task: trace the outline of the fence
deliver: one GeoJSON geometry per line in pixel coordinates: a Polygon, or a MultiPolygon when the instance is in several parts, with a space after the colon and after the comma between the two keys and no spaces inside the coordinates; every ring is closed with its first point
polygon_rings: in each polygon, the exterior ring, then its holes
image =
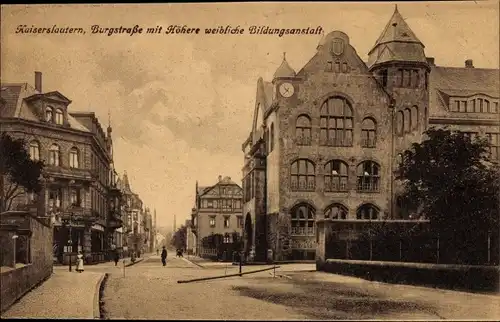
{"type": "Polygon", "coordinates": [[[342,221],[325,222],[325,230],[324,253],[326,259],[337,259],[403,262],[450,264],[487,265],[499,265],[500,242],[498,230],[488,233],[478,234],[475,239],[467,244],[463,240],[457,239],[444,238],[430,230],[428,222],[424,221],[342,221]]]}

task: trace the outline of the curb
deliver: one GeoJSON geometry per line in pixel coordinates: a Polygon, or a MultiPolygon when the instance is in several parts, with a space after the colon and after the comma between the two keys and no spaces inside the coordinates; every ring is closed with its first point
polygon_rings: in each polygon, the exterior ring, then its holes
{"type": "Polygon", "coordinates": [[[202,265],[191,261],[183,257],[182,258],[183,260],[187,262],[195,265],[201,268],[207,268],[202,265]]]}
{"type": "Polygon", "coordinates": [[[141,262],[145,259],[143,258],[139,258],[141,259],[137,259],[135,262],[131,262],[127,264],[125,264],[125,268],[126,267],[132,266],[141,262]]]}
{"type": "Polygon", "coordinates": [[[94,297],[93,316],[94,319],[100,319],[101,317],[100,307],[101,287],[105,284],[103,283],[106,279],[107,281],[108,273],[104,273],[100,278],[95,287],[94,297]]]}

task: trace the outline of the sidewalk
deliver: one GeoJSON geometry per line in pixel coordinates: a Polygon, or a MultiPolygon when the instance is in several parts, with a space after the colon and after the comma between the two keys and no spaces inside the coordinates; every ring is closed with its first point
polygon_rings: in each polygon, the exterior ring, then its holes
{"type": "Polygon", "coordinates": [[[53,275],[46,281],[38,287],[28,293],[4,313],[0,318],[60,318],[95,319],[100,317],[99,310],[99,287],[104,277],[104,273],[86,271],[82,273],[64,271],[59,269],[54,271],[53,275]]]}

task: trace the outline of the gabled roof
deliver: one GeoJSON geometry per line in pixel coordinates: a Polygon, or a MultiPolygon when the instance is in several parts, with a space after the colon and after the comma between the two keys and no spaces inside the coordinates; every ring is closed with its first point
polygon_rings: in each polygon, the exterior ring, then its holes
{"type": "MultiPolygon", "coordinates": [[[[32,87],[26,83],[6,83],[0,85],[0,96],[7,102],[1,116],[7,118],[17,118],[30,121],[40,122],[39,118],[30,107],[26,99],[29,98],[33,98],[39,96],[57,96],[64,100],[71,101],[57,91],[50,92],[45,94],[40,94],[32,87]]],[[[67,116],[70,127],[77,130],[85,132],[91,132],[68,113],[67,116]]]]}
{"type": "Polygon", "coordinates": [[[399,12],[396,4],[395,10],[392,16],[386,25],[383,31],[375,43],[374,48],[379,45],[392,42],[396,42],[417,43],[423,46],[423,45],[405,21],[399,12]]]}
{"type": "Polygon", "coordinates": [[[226,176],[225,176],[219,181],[215,184],[211,186],[202,186],[204,187],[199,186],[198,189],[198,195],[201,196],[202,196],[213,189],[214,188],[220,185],[235,185],[239,187],[241,190],[241,187],[230,178],[232,177],[226,176]]]}
{"type": "Polygon", "coordinates": [[[494,98],[500,98],[500,69],[495,69],[444,67],[432,66],[429,80],[429,92],[430,108],[429,112],[430,117],[437,116],[444,116],[448,111],[449,97],[468,97],[482,94],[494,98]]]}
{"type": "Polygon", "coordinates": [[[202,195],[205,192],[210,188],[212,187],[210,186],[202,186],[198,187],[198,195],[202,195]]]}
{"type": "Polygon", "coordinates": [[[236,185],[238,184],[231,180],[231,177],[227,176],[224,176],[226,177],[223,177],[221,181],[216,184],[217,185],[223,184],[232,185],[236,185]]]}

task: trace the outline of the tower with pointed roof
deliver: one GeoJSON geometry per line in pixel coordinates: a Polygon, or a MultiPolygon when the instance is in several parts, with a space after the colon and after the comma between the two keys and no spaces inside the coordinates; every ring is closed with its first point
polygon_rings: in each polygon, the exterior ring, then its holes
{"type": "Polygon", "coordinates": [[[426,118],[428,106],[428,83],[430,67],[424,51],[425,46],[419,39],[402,16],[396,5],[393,13],[381,34],[368,54],[368,68],[374,74],[385,89],[392,97],[395,116],[395,145],[396,152],[407,148],[410,141],[420,140],[420,134],[426,129],[426,118]]]}

